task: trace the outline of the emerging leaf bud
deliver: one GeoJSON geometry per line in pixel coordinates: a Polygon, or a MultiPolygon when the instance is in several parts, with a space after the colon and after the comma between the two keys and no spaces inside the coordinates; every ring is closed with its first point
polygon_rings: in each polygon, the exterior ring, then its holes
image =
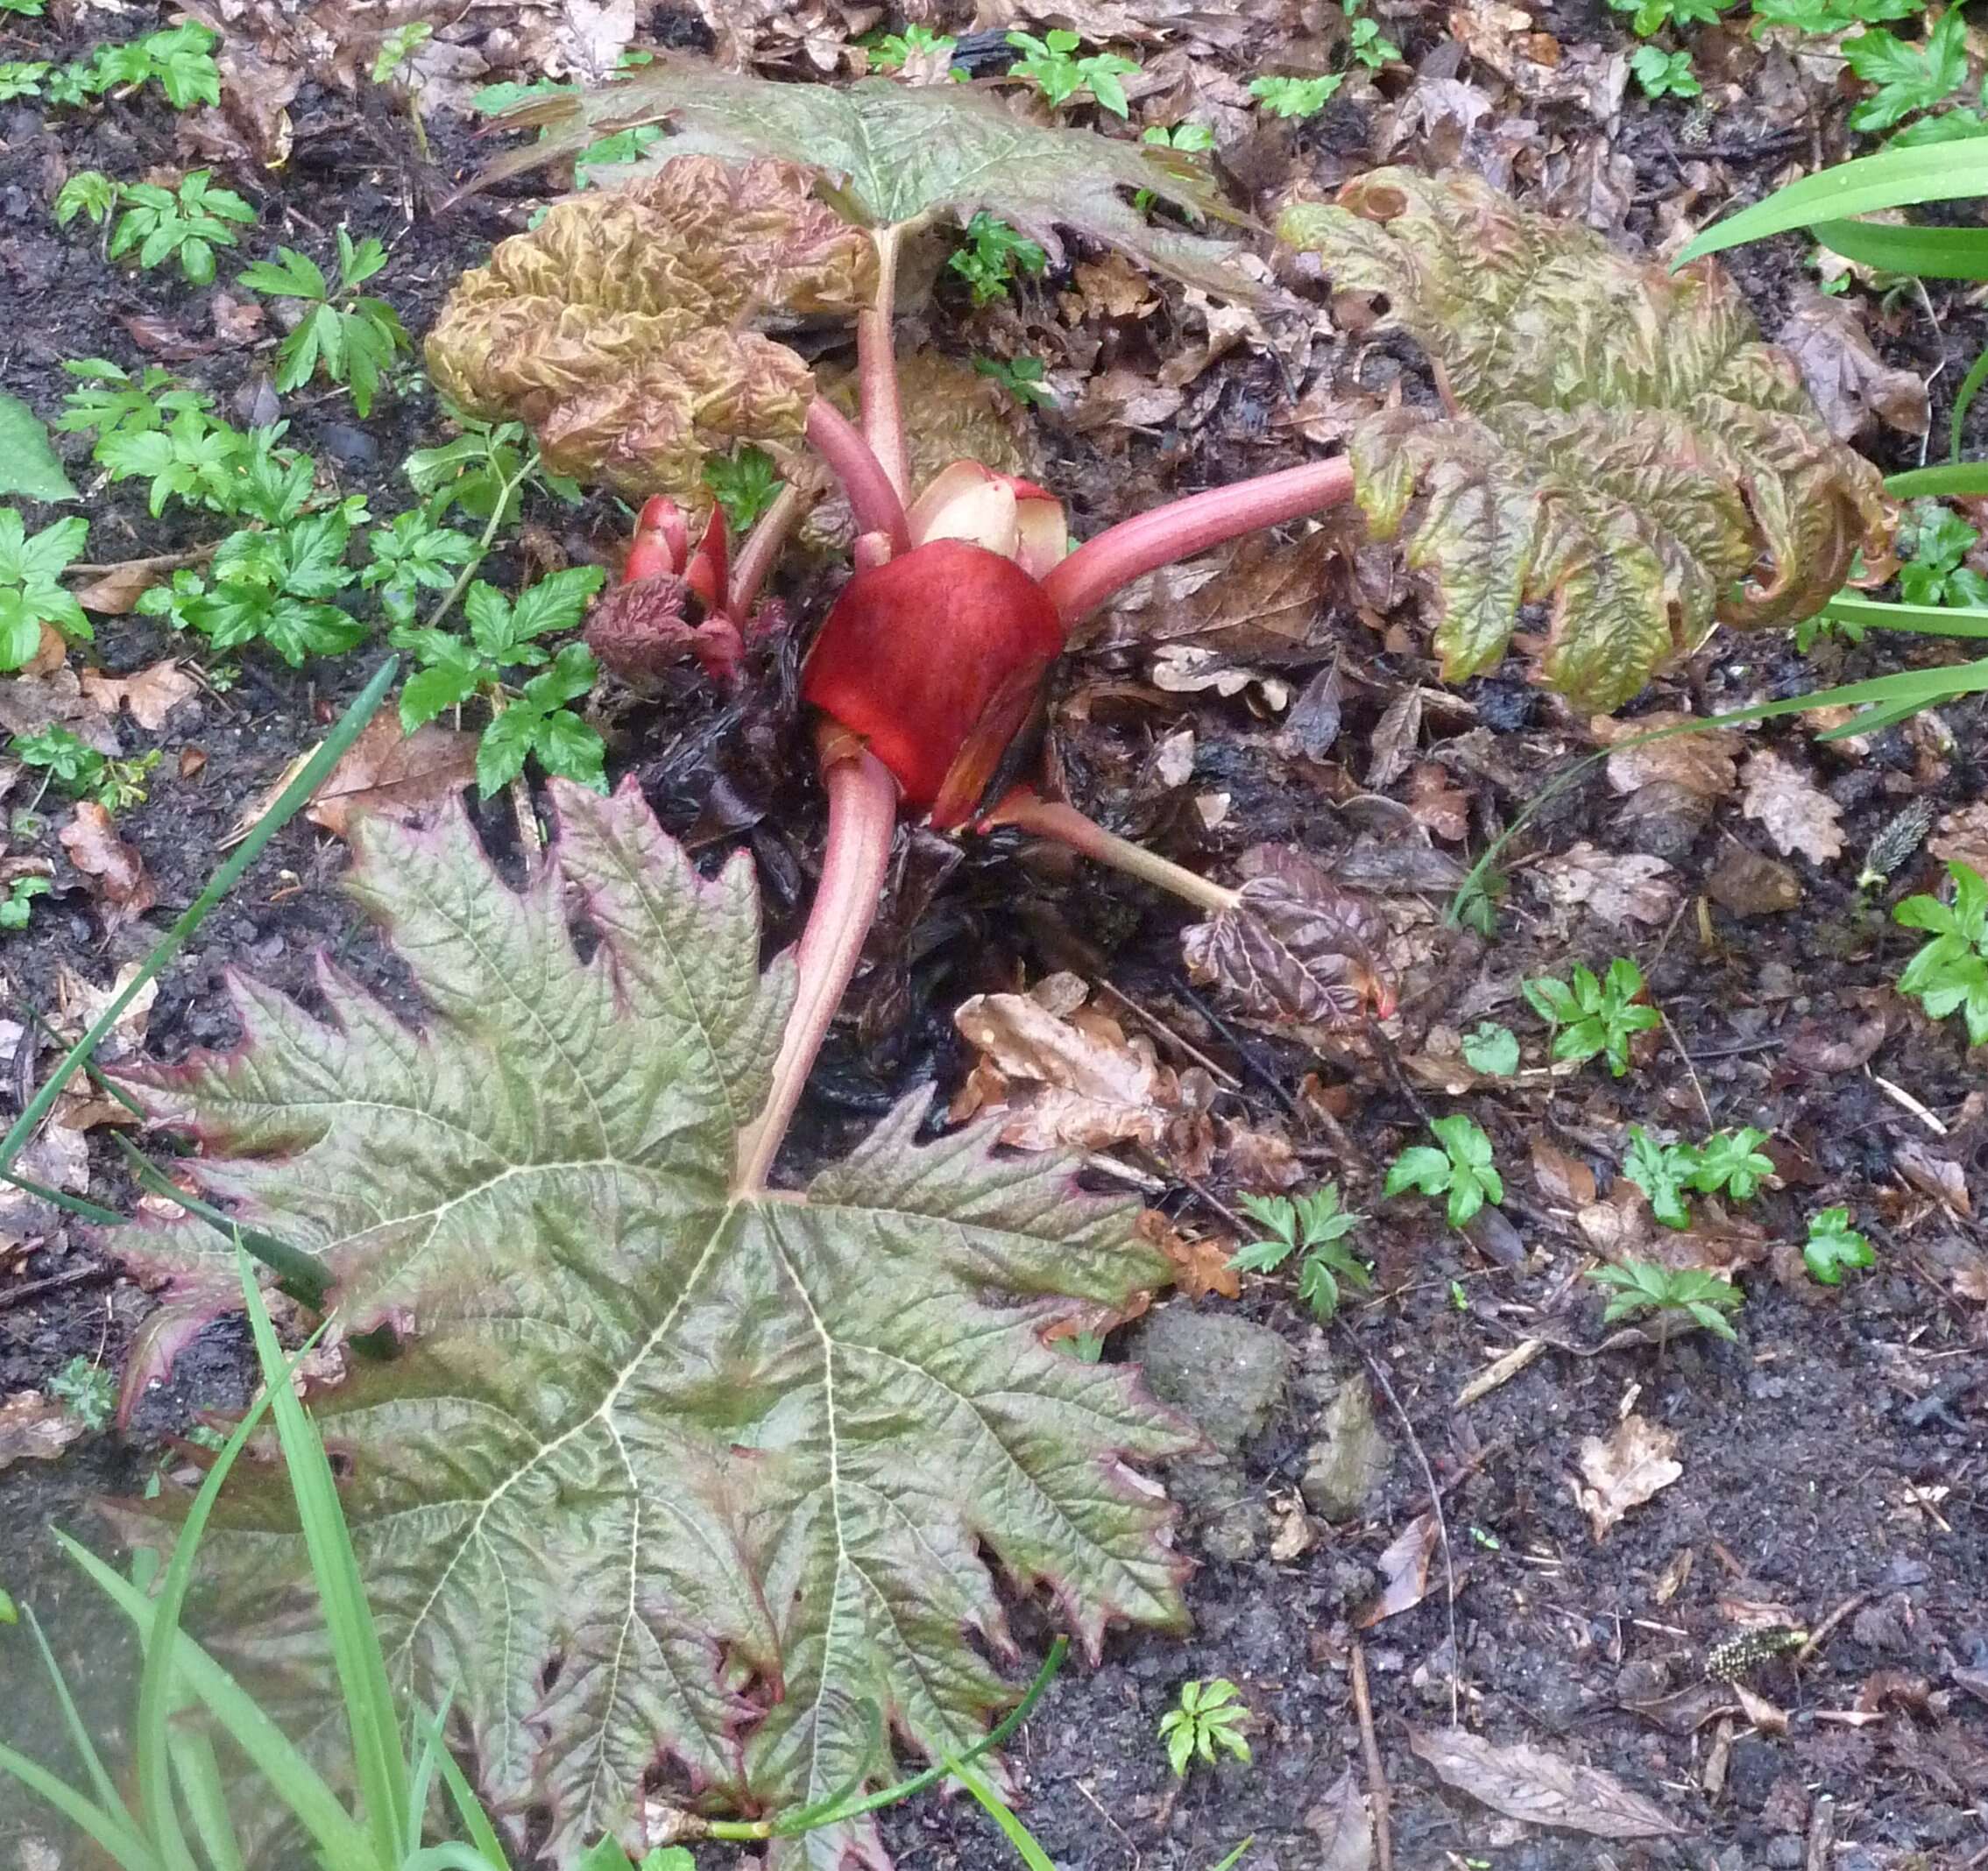
{"type": "Polygon", "coordinates": [[[1011,741],[1028,718],[1042,680],[1063,648],[1063,627],[1038,582],[1012,560],[981,545],[941,536],[883,564],[857,569],[822,625],[803,671],[803,697],[862,739],[898,780],[908,805],[930,808],[932,825],[944,830],[965,823],[1011,741]]]}
{"type": "Polygon", "coordinates": [[[689,555],[688,526],[677,503],[660,494],[647,500],[640,512],[631,548],[623,570],[624,583],[663,575],[683,573],[689,555]]]}
{"type": "Polygon", "coordinates": [[[914,545],[941,539],[964,540],[1016,561],[1031,578],[1041,579],[1068,553],[1068,532],[1063,504],[1034,483],[1017,477],[996,473],[972,460],[960,460],[943,470],[925,488],[907,515],[914,545]]]}

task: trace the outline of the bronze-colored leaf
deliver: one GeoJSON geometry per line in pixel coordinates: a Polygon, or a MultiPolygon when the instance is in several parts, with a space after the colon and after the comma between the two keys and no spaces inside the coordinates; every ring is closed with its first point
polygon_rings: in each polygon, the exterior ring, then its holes
{"type": "Polygon", "coordinates": [[[424,818],[474,781],[478,735],[429,722],[407,735],[397,716],[390,710],[375,717],[314,796],[304,815],[340,839],[347,837],[352,819],[359,813],[378,813],[402,823],[424,818]]]}
{"type": "Polygon", "coordinates": [[[1304,853],[1266,847],[1267,868],[1238,888],[1232,904],[1183,933],[1183,953],[1192,978],[1217,984],[1257,1017],[1338,1027],[1352,1023],[1370,1005],[1384,1014],[1392,1009],[1393,992],[1378,959],[1386,928],[1370,900],[1344,890],[1304,853]]]}
{"type": "Polygon", "coordinates": [[[56,834],[74,868],[88,879],[108,928],[115,929],[155,906],[157,893],[137,849],[118,836],[109,811],[93,801],[78,801],[71,821],[56,834]]]}
{"type": "Polygon", "coordinates": [[[1502,1747],[1461,1728],[1411,1733],[1410,1747],[1444,1783],[1503,1815],[1532,1824],[1615,1840],[1670,1836],[1680,1830],[1662,1811],[1610,1775],[1524,1743],[1502,1747]]]}
{"type": "Polygon", "coordinates": [[[1476,177],[1384,169],[1349,182],[1333,206],[1299,203],[1279,223],[1282,238],[1320,256],[1338,288],[1385,296],[1385,322],[1409,331],[1430,355],[1447,414],[1389,409],[1362,421],[1348,441],[1359,501],[1377,538],[1408,529],[1407,562],[1433,576],[1440,609],[1435,639],[1447,680],[1461,680],[1499,660],[1525,603],[1551,603],[1544,677],[1584,707],[1606,712],[1631,698],[1664,660],[1697,644],[1717,621],[1751,628],[1808,618],[1848,578],[1859,547],[1872,577],[1889,568],[1893,514],[1876,470],[1831,437],[1788,354],[1762,342],[1738,293],[1717,267],[1701,262],[1675,273],[1617,252],[1594,231],[1522,209],[1476,177]]]}
{"type": "Polygon", "coordinates": [[[691,507],[706,502],[701,470],[709,451],[749,441],[779,453],[799,438],[815,386],[810,371],[795,351],[739,324],[752,314],[848,312],[867,302],[876,288],[874,243],[810,194],[810,172],[793,164],[758,160],[732,167],[708,157],[683,155],[624,191],[591,193],[555,205],[534,231],[508,239],[458,282],[426,343],[428,366],[438,387],[468,413],[530,422],[554,470],[607,484],[633,498],[664,492],[691,507]]]}
{"type": "Polygon", "coordinates": [[[501,127],[541,127],[541,140],[497,160],[479,180],[484,184],[576,152],[616,130],[668,122],[673,134],[658,147],[665,159],[685,154],[775,159],[818,173],[825,196],[851,221],[869,227],[899,226],[949,208],[966,219],[980,208],[1001,216],[1061,258],[1060,225],[1123,250],[1158,271],[1232,299],[1263,299],[1263,287],[1231,265],[1235,246],[1141,212],[1128,197],[1140,189],[1209,220],[1241,221],[1208,175],[1188,159],[1137,144],[1034,123],[988,94],[962,86],[908,86],[878,77],[845,87],[768,82],[682,58],[661,58],[600,89],[531,101],[499,119],[501,127]]]}

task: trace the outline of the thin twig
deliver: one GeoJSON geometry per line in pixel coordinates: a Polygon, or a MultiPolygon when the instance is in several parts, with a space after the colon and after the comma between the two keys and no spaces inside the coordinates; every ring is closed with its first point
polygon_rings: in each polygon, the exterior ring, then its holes
{"type": "Polygon", "coordinates": [[[1363,1645],[1356,1639],[1351,1645],[1351,1685],[1355,1709],[1360,1730],[1378,1871],[1393,1871],[1389,1790],[1378,1747],[1369,1689],[1363,1645]]]}
{"type": "Polygon", "coordinates": [[[1708,1132],[1716,1129],[1712,1111],[1691,1056],[1686,1049],[1680,1036],[1666,1012],[1659,1008],[1659,1018],[1673,1048],[1683,1063],[1701,1109],[1708,1132]]]}
{"type": "Polygon", "coordinates": [[[1220,1084],[1232,1091],[1241,1091],[1242,1081],[1144,1006],[1108,981],[1100,978],[1092,985],[1122,1006],[1154,1032],[1212,1075],[1220,1084]]]}
{"type": "Polygon", "coordinates": [[[1457,1584],[1440,1488],[1414,1426],[1382,1367],[1348,1329],[1342,1328],[1346,1338],[1361,1359],[1374,1382],[1401,1423],[1410,1446],[1421,1470],[1428,1493],[1431,1511],[1436,1523],[1445,1575],[1445,1597],[1449,1656],[1450,1719],[1453,1728],[1460,1724],[1459,1656],[1455,1612],[1457,1584]]]}
{"type": "Polygon", "coordinates": [[[1803,1644],[1792,1658],[1793,1666],[1799,1668],[1810,1661],[1834,1630],[1843,1620],[1864,1603],[1871,1595],[1868,1591],[1853,1594],[1838,1604],[1810,1633],[1803,1644]]]}
{"type": "Polygon", "coordinates": [[[117,1269],[108,1265],[67,1269],[60,1273],[27,1282],[0,1293],[0,1310],[7,1310],[29,1303],[48,1293],[100,1279],[115,1277],[117,1269]]]}

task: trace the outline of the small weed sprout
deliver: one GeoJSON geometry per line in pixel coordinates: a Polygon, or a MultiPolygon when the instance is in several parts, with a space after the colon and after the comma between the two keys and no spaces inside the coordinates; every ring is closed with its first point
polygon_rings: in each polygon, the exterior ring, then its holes
{"type": "Polygon", "coordinates": [[[1979,543],[1980,533],[1945,505],[1928,501],[1916,505],[1909,556],[1899,566],[1898,581],[1901,600],[1912,604],[1980,606],[1988,604],[1988,577],[1963,565],[1965,555],[1979,543]]]}
{"type": "Polygon", "coordinates": [[[143,802],[146,796],[146,777],[161,759],[158,749],[131,759],[115,759],[88,745],[67,727],[54,724],[14,738],[7,752],[25,766],[43,771],[47,784],[71,798],[88,799],[113,814],[143,802]]]}
{"type": "Polygon", "coordinates": [[[1235,1684],[1224,1677],[1207,1681],[1194,1678],[1182,1684],[1175,1705],[1162,1717],[1157,1731],[1166,1746],[1170,1764],[1177,1777],[1185,1777],[1193,1759],[1214,1766],[1218,1747],[1244,1763],[1251,1760],[1251,1750],[1241,1729],[1249,1716],[1235,1684]]]}
{"type": "MultiPolygon", "coordinates": [[[[872,69],[885,75],[902,72],[909,62],[934,67],[951,60],[958,46],[958,39],[915,23],[907,25],[902,32],[872,32],[858,41],[868,53],[872,69]]],[[[951,74],[957,81],[966,81],[966,74],[963,71],[951,74]]]]}
{"type": "Polygon", "coordinates": [[[1150,126],[1143,131],[1141,141],[1147,145],[1191,153],[1206,152],[1216,147],[1213,131],[1206,124],[1189,121],[1171,126],[1150,126]]]}
{"type": "Polygon", "coordinates": [[[1696,1268],[1670,1268],[1637,1260],[1600,1266],[1590,1270],[1588,1277],[1610,1294],[1603,1315],[1604,1324],[1648,1313],[1654,1315],[1661,1330],[1676,1319],[1687,1319],[1725,1339],[1737,1342],[1737,1336],[1725,1316],[1744,1305],[1744,1296],[1731,1281],[1696,1268]]]}
{"type": "Polygon", "coordinates": [[[73,1356],[48,1382],[48,1394],[62,1403],[67,1414],[90,1433],[101,1432],[110,1422],[115,1411],[118,1383],[111,1372],[85,1356],[73,1356]]]}
{"type": "Polygon", "coordinates": [[[1929,932],[1933,938],[1914,954],[1899,977],[1899,992],[1919,999],[1928,1016],[1936,1020],[1963,1013],[1970,1046],[1988,1043],[1988,881],[1965,863],[1956,860],[1947,865],[1954,892],[1951,904],[1930,894],[1914,895],[1897,905],[1894,920],[1903,926],[1929,932]]]}
{"type": "Polygon", "coordinates": [[[998,384],[1026,407],[1054,408],[1056,398],[1045,382],[1045,366],[1043,360],[1030,356],[1005,360],[983,356],[973,358],[973,370],[998,384]]]}
{"type": "Polygon", "coordinates": [[[1391,1197],[1411,1189],[1428,1196],[1447,1196],[1446,1216],[1451,1227],[1462,1229],[1487,1203],[1503,1200],[1503,1179],[1495,1168],[1491,1140],[1468,1115],[1456,1113],[1430,1121],[1429,1127],[1442,1147],[1414,1146],[1402,1151],[1388,1171],[1383,1193],[1391,1197]]]}
{"type": "Polygon", "coordinates": [[[1371,69],[1379,69],[1390,63],[1398,62],[1404,58],[1400,47],[1382,34],[1378,23],[1364,14],[1365,0],[1345,0],[1344,10],[1349,26],[1349,52],[1355,61],[1371,69]]]}
{"type": "Polygon", "coordinates": [[[1341,1280],[1362,1291],[1371,1290],[1370,1267],[1354,1254],[1346,1239],[1369,1217],[1342,1208],[1337,1182],[1330,1182],[1298,1198],[1245,1196],[1241,1200],[1245,1211],[1265,1232],[1263,1238],[1242,1245],[1228,1263],[1241,1271],[1275,1272],[1294,1253],[1302,1252],[1298,1283],[1299,1296],[1321,1321],[1329,1321],[1339,1310],[1341,1280]]]}
{"type": "Polygon", "coordinates": [[[255,210],[237,193],[212,185],[212,171],[202,168],[185,176],[176,191],[145,183],[123,184],[118,197],[124,208],[109,244],[108,257],[115,260],[136,251],[138,266],[147,271],[175,258],[187,282],[204,287],[215,280],[216,249],[237,246],[235,226],[255,222],[255,210]]]}
{"type": "Polygon", "coordinates": [[[1724,1193],[1737,1202],[1752,1200],[1765,1179],[1774,1174],[1774,1162],[1758,1149],[1768,1133],[1749,1126],[1713,1133],[1702,1146],[1657,1142],[1638,1125],[1629,1132],[1631,1145],[1623,1172],[1644,1191],[1656,1219],[1665,1226],[1682,1230],[1690,1225],[1685,1197],[1688,1192],[1709,1195],[1724,1193]]]}
{"type": "Polygon", "coordinates": [[[393,27],[384,35],[369,75],[375,85],[384,85],[399,76],[408,63],[434,37],[435,26],[428,20],[413,20],[393,27]]]}
{"type": "Polygon", "coordinates": [[[1249,95],[1257,100],[1267,116],[1303,121],[1319,114],[1344,82],[1342,74],[1325,74],[1308,77],[1275,75],[1256,77],[1249,85],[1249,95]]]}
{"type": "Polygon", "coordinates": [[[51,893],[53,886],[49,879],[37,875],[17,877],[8,886],[8,894],[0,900],[0,930],[17,932],[29,928],[33,898],[51,893]]]}
{"type": "Polygon", "coordinates": [[[1524,981],[1522,989],[1529,1003],[1554,1030],[1550,1051],[1553,1059],[1578,1063],[1604,1056],[1614,1077],[1624,1077],[1631,1064],[1631,1042],[1635,1034],[1659,1027],[1662,1016],[1656,1008],[1639,1000],[1645,985],[1638,965],[1627,957],[1617,957],[1601,978],[1583,965],[1575,964],[1569,982],[1546,976],[1524,981]]]}
{"type": "Polygon", "coordinates": [[[1848,121],[1851,129],[1864,133],[1889,130],[1909,116],[1934,109],[1949,99],[1968,76],[1967,26],[1962,8],[1950,5],[1919,43],[1907,42],[1884,30],[1871,30],[1842,42],[1841,53],[1854,74],[1873,87],[1873,94],[1854,108],[1848,121]]]}
{"type": "Polygon", "coordinates": [[[998,218],[981,211],[975,214],[965,230],[966,244],[953,252],[948,262],[949,269],[967,282],[975,307],[983,307],[1007,295],[1017,278],[1036,278],[1046,269],[1046,251],[998,218]]]}
{"type": "Polygon", "coordinates": [[[1802,1250],[1803,1261],[1811,1276],[1820,1283],[1833,1287],[1841,1284],[1845,1271],[1867,1269],[1875,1265],[1877,1257],[1866,1236],[1851,1225],[1850,1209],[1839,1206],[1823,1210],[1810,1218],[1807,1240],[1802,1250]]]}
{"type": "Polygon", "coordinates": [[[1492,1077],[1510,1077],[1519,1069],[1521,1047],[1512,1030],[1500,1023],[1485,1020],[1462,1039],[1461,1051],[1467,1063],[1475,1071],[1492,1077]]]}
{"type": "Polygon", "coordinates": [[[394,625],[415,623],[421,590],[445,591],[451,589],[459,572],[476,559],[477,545],[466,533],[442,526],[423,509],[414,508],[397,514],[388,526],[371,530],[366,539],[371,559],[359,575],[361,588],[377,591],[383,610],[394,625]]]}
{"type": "Polygon", "coordinates": [[[79,215],[85,215],[94,225],[103,226],[117,201],[119,185],[103,172],[87,169],[74,172],[64,181],[53,201],[53,214],[58,226],[68,226],[79,215]]]}
{"type": "Polygon", "coordinates": [[[1645,95],[1653,101],[1669,95],[1687,98],[1701,95],[1702,85],[1695,74],[1690,53],[1683,49],[1668,51],[1652,45],[1639,46],[1631,57],[1630,68],[1645,95]]]}
{"type": "Polygon", "coordinates": [[[278,350],[274,388],[282,392],[302,386],[315,376],[350,388],[354,406],[362,419],[368,417],[380,381],[400,355],[412,351],[412,341],[392,307],[381,299],[360,293],[357,288],[386,265],[387,254],[380,241],[369,236],[355,244],[346,227],[337,228],[338,278],[335,287],[316,263],[294,247],[280,247],[276,263],[258,262],[244,270],[237,283],[264,294],[302,301],[315,308],[294,327],[278,350]]]}
{"type": "Polygon", "coordinates": [[[1128,116],[1128,102],[1121,81],[1139,71],[1138,62],[1108,52],[1077,56],[1083,39],[1077,32],[1055,28],[1041,38],[1016,29],[1007,33],[1007,44],[1024,55],[1010,66],[1009,75],[1034,83],[1049,104],[1058,109],[1087,91],[1101,108],[1122,119],[1128,116]]]}
{"type": "Polygon", "coordinates": [[[47,61],[0,61],[0,102],[41,95],[42,81],[53,68],[47,61]]]}
{"type": "Polygon", "coordinates": [[[734,539],[749,530],[770,506],[783,485],[776,462],[764,449],[746,443],[728,455],[713,454],[706,460],[703,476],[704,484],[721,510],[734,539]]]}
{"type": "Polygon", "coordinates": [[[72,85],[78,97],[136,89],[148,82],[156,82],[173,109],[182,111],[200,103],[217,108],[220,102],[219,73],[213,53],[219,39],[212,31],[196,22],[187,21],[118,45],[97,46],[88,66],[71,67],[72,85]]]}
{"type": "Polygon", "coordinates": [[[88,533],[88,521],[80,515],[67,515],[30,536],[18,510],[0,507],[0,670],[19,670],[38,653],[45,624],[71,640],[89,640],[94,632],[78,601],[59,583],[61,572],[81,554],[88,533]]]}

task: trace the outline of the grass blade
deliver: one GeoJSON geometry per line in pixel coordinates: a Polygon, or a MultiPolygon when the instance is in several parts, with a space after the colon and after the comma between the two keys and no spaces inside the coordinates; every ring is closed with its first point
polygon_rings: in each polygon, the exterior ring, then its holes
{"type": "Polygon", "coordinates": [[[228,1808],[218,1763],[211,1741],[203,1732],[175,1730],[169,1741],[173,1760],[188,1815],[212,1871],[245,1871],[244,1860],[228,1808]]]}
{"type": "Polygon", "coordinates": [[[410,1825],[407,1762],[403,1750],[385,1661],[330,1465],[314,1422],[294,1392],[249,1257],[237,1248],[238,1268],[249,1317],[331,1644],[334,1663],[345,1707],[355,1771],[377,1856],[383,1867],[397,1863],[410,1825]]]}
{"type": "Polygon", "coordinates": [[[1984,346],[1974,361],[1956,392],[1949,421],[1949,465],[1963,465],[1960,461],[1965,419],[1972,403],[1984,382],[1988,382],[1988,346],[1984,346]]]}
{"type": "Polygon", "coordinates": [[[159,1861],[142,1838],[125,1831],[110,1814],[104,1812],[78,1791],[33,1761],[0,1745],[0,1773],[10,1774],[54,1808],[106,1853],[125,1871],[159,1871],[159,1861]]]}
{"type": "Polygon", "coordinates": [[[398,671],[398,657],[389,657],[279,798],[154,947],[124,988],[117,993],[67,1054],[0,1142],[0,1169],[9,1168],[47,1115],[74,1071],[89,1059],[134,999],[165,966],[249,869],[271,838],[309,799],[381,706],[398,671]]]}
{"type": "Polygon", "coordinates": [[[1988,494],[1988,462],[1958,462],[1901,472],[1885,478],[1886,491],[1900,499],[1953,495],[1988,494]]]}
{"type": "Polygon", "coordinates": [[[1965,638],[1988,638],[1988,609],[1910,604],[1838,596],[1825,605],[1822,614],[1831,619],[1864,627],[1909,632],[1915,633],[1965,638]]]}
{"type": "Polygon", "coordinates": [[[989,1814],[1030,1871],[1058,1871],[1054,1864],[1029,1830],[976,1769],[964,1762],[951,1763],[952,1775],[989,1814]]]}
{"type": "Polygon", "coordinates": [[[1988,280],[1988,229],[1924,227],[1853,221],[1822,221],[1810,227],[1815,238],[1824,247],[1856,263],[1891,272],[1928,278],[1988,280]]]}
{"type": "Polygon", "coordinates": [[[508,1859],[488,1817],[442,1737],[441,1721],[425,1718],[435,1750],[435,1758],[460,1820],[473,1848],[499,1871],[508,1871],[508,1859]]]}
{"type": "Polygon", "coordinates": [[[82,1760],[100,1804],[135,1836],[138,1825],[104,1766],[83,1724],[64,1677],[32,1607],[27,1613],[30,1632],[39,1649],[56,1693],[60,1712],[74,1747],[82,1760]]]}

